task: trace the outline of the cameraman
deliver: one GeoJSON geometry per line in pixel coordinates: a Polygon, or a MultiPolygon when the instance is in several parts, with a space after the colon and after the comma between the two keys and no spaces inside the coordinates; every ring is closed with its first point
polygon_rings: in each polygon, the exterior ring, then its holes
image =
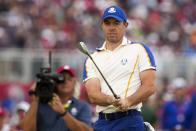
{"type": "MultiPolygon", "coordinates": [[[[90,128],[91,122],[91,113],[90,108],[88,104],[80,101],[73,97],[74,89],[76,81],[74,69],[69,66],[65,65],[60,67],[56,70],[56,72],[64,75],[65,81],[64,83],[58,84],[57,88],[52,99],[49,103],[45,104],[38,101],[39,97],[38,99],[34,94],[32,97],[32,102],[30,108],[25,117],[21,123],[23,130],[28,131],[92,131],[92,128],[90,128]]],[[[35,86],[31,90],[35,91],[35,86]]]]}

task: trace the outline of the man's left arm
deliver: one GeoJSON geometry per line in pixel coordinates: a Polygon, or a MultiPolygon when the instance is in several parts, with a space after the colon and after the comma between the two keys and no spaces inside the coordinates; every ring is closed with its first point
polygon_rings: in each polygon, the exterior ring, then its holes
{"type": "Polygon", "coordinates": [[[141,85],[137,90],[136,92],[124,99],[120,100],[119,105],[119,109],[122,110],[127,110],[128,108],[129,107],[137,104],[144,101],[156,91],[155,85],[156,71],[152,69],[147,69],[149,70],[145,70],[140,73],[141,85]]]}

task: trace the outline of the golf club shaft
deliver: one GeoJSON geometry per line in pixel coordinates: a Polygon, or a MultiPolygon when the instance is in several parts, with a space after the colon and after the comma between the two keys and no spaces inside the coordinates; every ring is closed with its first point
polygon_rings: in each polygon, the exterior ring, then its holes
{"type": "Polygon", "coordinates": [[[109,84],[100,70],[93,59],[90,55],[91,54],[88,55],[89,57],[92,61],[101,75],[104,80],[111,91],[113,95],[117,100],[118,98],[118,97],[113,90],[109,84]]]}

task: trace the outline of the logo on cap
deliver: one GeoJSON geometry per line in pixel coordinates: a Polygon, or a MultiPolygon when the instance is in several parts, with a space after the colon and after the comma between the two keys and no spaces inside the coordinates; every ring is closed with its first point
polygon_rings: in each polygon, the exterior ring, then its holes
{"type": "Polygon", "coordinates": [[[115,13],[116,11],[117,10],[113,7],[111,7],[108,11],[108,13],[115,13]]]}
{"type": "Polygon", "coordinates": [[[106,9],[103,14],[102,19],[105,20],[107,18],[111,17],[121,22],[122,22],[125,21],[123,22],[127,21],[127,17],[124,11],[122,11],[124,10],[117,6],[113,6],[106,8],[106,9]]]}

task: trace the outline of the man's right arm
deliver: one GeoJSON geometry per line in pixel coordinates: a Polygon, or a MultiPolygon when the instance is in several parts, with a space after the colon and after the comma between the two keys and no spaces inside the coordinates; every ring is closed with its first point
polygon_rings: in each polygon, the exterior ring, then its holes
{"type": "Polygon", "coordinates": [[[87,92],[89,98],[91,103],[103,106],[108,106],[112,104],[116,99],[112,96],[107,95],[101,92],[101,86],[99,80],[96,78],[92,78],[88,80],[85,83],[85,85],[87,92]]]}
{"type": "Polygon", "coordinates": [[[114,103],[118,100],[116,99],[111,95],[111,96],[105,94],[101,92],[101,85],[99,79],[98,80],[94,65],[90,59],[87,59],[87,60],[84,67],[83,78],[86,89],[90,102],[97,105],[104,106],[108,106],[112,104],[114,105],[114,103]]]}

